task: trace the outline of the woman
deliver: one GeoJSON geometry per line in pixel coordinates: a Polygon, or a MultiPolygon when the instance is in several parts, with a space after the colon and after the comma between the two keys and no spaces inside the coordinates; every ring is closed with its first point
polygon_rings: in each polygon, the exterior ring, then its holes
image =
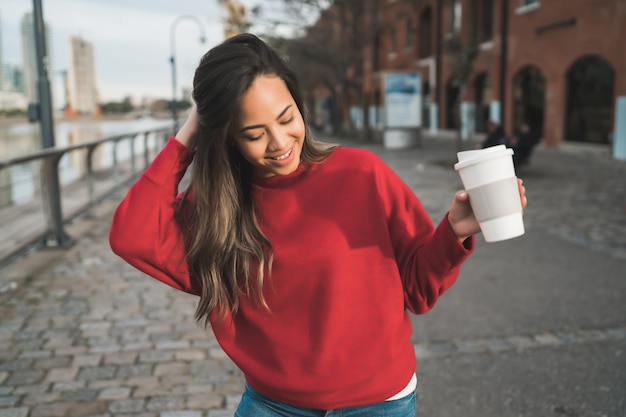
{"type": "MultiPolygon", "coordinates": [[[[114,251],[137,268],[174,288],[200,296],[195,318],[210,324],[221,346],[245,374],[247,386],[235,416],[349,415],[354,416],[415,416],[416,365],[409,313],[424,314],[457,278],[459,267],[473,249],[473,235],[480,230],[463,191],[455,194],[449,212],[436,229],[413,192],[377,156],[367,151],[333,146],[316,141],[307,129],[302,98],[294,76],[277,53],[252,34],[241,34],[210,50],[201,60],[194,77],[193,96],[196,106],[179,132],[169,142],[130,191],[115,213],[109,240],[114,251]],[[179,183],[193,159],[194,165],[189,191],[177,197],[179,183]]],[[[520,182],[520,197],[526,198],[520,182]]]]}

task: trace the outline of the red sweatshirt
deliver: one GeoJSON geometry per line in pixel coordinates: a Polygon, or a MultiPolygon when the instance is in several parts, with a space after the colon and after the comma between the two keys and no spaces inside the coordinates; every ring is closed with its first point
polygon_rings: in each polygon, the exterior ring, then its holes
{"type": "MultiPolygon", "coordinates": [[[[274,245],[275,256],[271,278],[265,281],[264,293],[271,311],[255,305],[254,300],[242,298],[240,310],[231,320],[211,320],[213,332],[223,349],[241,369],[252,388],[273,399],[293,405],[321,409],[332,409],[381,402],[402,390],[415,372],[416,360],[411,339],[412,327],[408,311],[421,314],[432,308],[439,296],[455,282],[460,266],[472,249],[474,240],[468,240],[468,250],[458,240],[445,217],[436,229],[425,210],[410,188],[376,155],[366,150],[339,148],[322,164],[302,165],[293,174],[255,180],[253,191],[260,227],[274,245]]],[[[189,150],[172,138],[124,199],[115,213],[110,236],[112,250],[140,270],[175,288],[197,295],[199,291],[189,277],[181,228],[174,215],[178,204],[178,185],[193,157],[189,150]]]]}

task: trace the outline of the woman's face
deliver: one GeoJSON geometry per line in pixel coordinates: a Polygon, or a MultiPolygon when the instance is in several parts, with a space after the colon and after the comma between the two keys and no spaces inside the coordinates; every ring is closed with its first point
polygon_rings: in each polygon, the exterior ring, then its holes
{"type": "Polygon", "coordinates": [[[270,177],[276,175],[287,175],[295,171],[299,166],[301,152],[305,136],[304,120],[292,96],[283,80],[277,76],[271,75],[260,75],[255,80],[242,99],[238,114],[235,120],[233,131],[231,135],[235,145],[247,161],[252,165],[254,175],[258,177],[270,177]]]}

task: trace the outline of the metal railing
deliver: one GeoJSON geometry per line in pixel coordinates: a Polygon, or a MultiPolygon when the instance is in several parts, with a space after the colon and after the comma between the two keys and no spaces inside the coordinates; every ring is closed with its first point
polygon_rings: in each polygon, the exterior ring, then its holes
{"type": "Polygon", "coordinates": [[[4,199],[0,198],[0,256],[0,267],[32,246],[65,247],[73,243],[72,239],[65,231],[66,224],[77,216],[85,213],[89,214],[100,201],[112,195],[119,195],[122,186],[135,179],[139,172],[139,164],[143,163],[142,171],[146,168],[173,131],[168,127],[123,134],[60,148],[50,148],[15,157],[0,160],[0,194],[5,195],[4,199]],[[10,196],[12,190],[18,189],[19,185],[2,183],[3,179],[10,178],[9,172],[13,167],[26,166],[36,167],[31,170],[40,176],[39,181],[32,180],[32,184],[39,184],[32,197],[25,202],[14,202],[10,196]],[[72,156],[81,165],[84,172],[79,172],[71,181],[59,182],[61,161],[72,156]],[[102,159],[110,158],[107,162],[96,161],[96,154],[102,159]],[[125,152],[119,151],[126,144],[125,152]],[[106,147],[109,153],[102,151],[106,147]],[[66,201],[69,207],[63,207],[66,201]],[[82,160],[80,153],[84,154],[82,160]]]}

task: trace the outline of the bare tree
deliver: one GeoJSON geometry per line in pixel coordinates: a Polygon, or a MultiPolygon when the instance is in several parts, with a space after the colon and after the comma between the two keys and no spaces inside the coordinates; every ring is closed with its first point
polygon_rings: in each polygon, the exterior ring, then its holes
{"type": "MultiPolygon", "coordinates": [[[[309,93],[318,85],[324,85],[330,93],[334,108],[349,110],[350,103],[362,110],[363,132],[365,137],[369,137],[369,117],[368,106],[363,97],[363,66],[367,48],[371,45],[377,30],[374,16],[378,2],[374,0],[276,0],[282,3],[287,18],[283,22],[301,24],[299,36],[282,40],[283,45],[288,43],[289,47],[285,48],[291,59],[291,63],[309,93]],[[317,20],[311,23],[311,16],[317,16],[317,20]]],[[[356,128],[348,112],[343,114],[333,114],[331,119],[334,129],[341,129],[343,125],[347,125],[350,131],[355,132],[356,128]]],[[[273,33],[274,42],[278,42],[279,36],[273,33]]],[[[275,20],[274,24],[281,24],[275,20]]]]}
{"type": "MultiPolygon", "coordinates": [[[[466,31],[467,36],[463,37],[460,31],[460,27],[455,24],[455,6],[459,0],[437,0],[442,1],[451,9],[449,25],[450,30],[445,37],[444,45],[444,52],[448,55],[452,77],[458,87],[456,100],[455,100],[457,108],[454,114],[454,123],[457,128],[457,137],[456,142],[458,152],[464,149],[464,142],[462,132],[463,127],[461,117],[462,105],[462,101],[466,93],[468,80],[473,71],[473,63],[480,52],[475,30],[466,31]]],[[[476,22],[471,22],[472,26],[476,22]]]]}

